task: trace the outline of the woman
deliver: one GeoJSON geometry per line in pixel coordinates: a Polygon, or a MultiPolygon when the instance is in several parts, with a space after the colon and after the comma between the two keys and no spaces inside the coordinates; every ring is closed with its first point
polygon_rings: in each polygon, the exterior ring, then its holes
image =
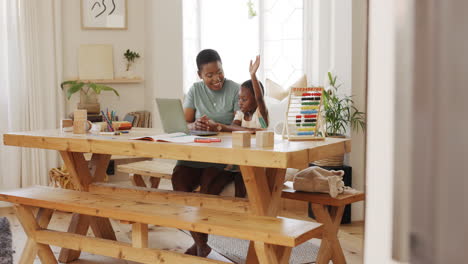
{"type": "MultiPolygon", "coordinates": [[[[220,56],[215,50],[209,49],[205,49],[198,54],[196,60],[198,70],[198,74],[202,81],[194,83],[190,89],[184,101],[184,108],[185,118],[188,124],[189,129],[193,130],[224,131],[232,131],[229,127],[234,118],[234,114],[238,109],[238,94],[240,85],[230,80],[225,79],[220,56]]],[[[209,194],[219,194],[227,184],[233,180],[234,174],[224,170],[227,164],[220,164],[184,161],[178,161],[172,176],[172,184],[175,191],[193,192],[200,185],[200,193],[209,194]]],[[[208,235],[201,233],[191,232],[195,242],[186,252],[186,254],[195,255],[205,257],[211,252],[211,248],[207,245],[208,235]]]]}

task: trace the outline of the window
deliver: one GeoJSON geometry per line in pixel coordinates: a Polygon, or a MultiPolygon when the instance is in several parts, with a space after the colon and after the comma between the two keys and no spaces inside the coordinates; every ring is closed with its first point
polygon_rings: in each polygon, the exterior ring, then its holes
{"type": "Polygon", "coordinates": [[[226,78],[231,79],[239,83],[249,79],[248,69],[249,61],[259,53],[262,57],[262,65],[258,75],[260,80],[270,79],[285,87],[296,81],[303,73],[303,0],[184,0],[184,84],[184,91],[188,90],[193,82],[199,81],[195,60],[197,54],[201,49],[211,48],[218,51],[222,59],[226,78]],[[257,14],[252,17],[252,11],[257,14]],[[248,9],[251,2],[252,9],[248,9]]]}

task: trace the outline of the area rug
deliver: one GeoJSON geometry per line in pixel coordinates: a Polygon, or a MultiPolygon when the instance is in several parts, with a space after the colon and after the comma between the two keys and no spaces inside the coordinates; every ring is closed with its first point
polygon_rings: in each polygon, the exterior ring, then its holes
{"type": "Polygon", "coordinates": [[[12,238],[12,236],[9,222],[7,218],[0,218],[0,264],[12,264],[13,262],[12,238]]]}
{"type": "MultiPolygon", "coordinates": [[[[226,257],[236,263],[240,264],[244,264],[248,249],[249,245],[249,241],[227,237],[213,235],[209,235],[209,239],[208,243],[211,247],[222,255],[226,257]]],[[[293,248],[289,264],[304,264],[315,263],[319,248],[319,247],[314,244],[310,242],[306,242],[294,248],[293,248]]]]}
{"type": "MultiPolygon", "coordinates": [[[[188,231],[171,228],[156,226],[150,226],[148,235],[150,248],[155,248],[182,253],[193,244],[193,239],[188,231]]],[[[212,247],[213,251],[208,257],[213,259],[230,262],[222,258],[222,255],[233,263],[244,264],[249,244],[249,241],[222,236],[210,235],[209,236],[208,244],[212,247]]],[[[304,264],[315,263],[319,248],[316,242],[308,241],[293,249],[289,264],[304,264]]],[[[126,235],[129,241],[131,241],[131,230],[130,226],[121,224],[117,222],[115,224],[119,225],[126,235]]]]}

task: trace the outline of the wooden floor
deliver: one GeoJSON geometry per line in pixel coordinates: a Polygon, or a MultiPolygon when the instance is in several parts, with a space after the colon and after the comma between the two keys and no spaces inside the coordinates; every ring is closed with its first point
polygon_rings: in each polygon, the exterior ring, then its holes
{"type": "MultiPolygon", "coordinates": [[[[339,234],[339,238],[348,264],[356,264],[363,263],[363,256],[362,252],[364,232],[363,233],[364,225],[362,221],[347,225],[342,225],[339,234]]],[[[0,208],[0,217],[7,217],[10,222],[13,235],[13,245],[15,252],[14,259],[14,263],[18,263],[19,257],[26,241],[26,237],[19,222],[15,216],[13,208],[9,207],[0,208]]],[[[182,253],[191,242],[184,241],[183,243],[180,238],[174,238],[174,234],[167,234],[165,237],[158,233],[158,238],[166,241],[154,247],[163,248],[171,248],[182,253]]],[[[282,210],[281,216],[292,217],[305,220],[311,220],[307,216],[307,211],[304,210],[305,204],[296,203],[291,206],[288,204],[284,204],[283,207],[288,207],[288,210],[282,210]]],[[[125,261],[83,253],[81,259],[72,263],[90,264],[105,263],[133,263],[135,262],[125,261]]],[[[49,226],[52,229],[63,231],[67,229],[71,214],[65,213],[55,213],[49,226]]],[[[129,235],[130,230],[129,225],[121,224],[118,222],[114,221],[112,222],[118,241],[130,242],[129,235]]],[[[58,254],[59,248],[52,247],[53,252],[58,254]]],[[[34,263],[41,263],[38,259],[34,263]]],[[[319,244],[319,240],[313,242],[319,244]]]]}

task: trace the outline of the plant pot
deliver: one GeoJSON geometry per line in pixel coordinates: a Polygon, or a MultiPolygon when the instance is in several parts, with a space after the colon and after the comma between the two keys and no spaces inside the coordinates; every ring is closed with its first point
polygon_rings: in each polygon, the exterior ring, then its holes
{"type": "MultiPolygon", "coordinates": [[[[332,156],[328,158],[315,161],[312,163],[318,166],[343,166],[344,160],[344,154],[340,155],[334,156],[332,156]]],[[[332,136],[327,135],[327,137],[334,138],[344,138],[347,136],[341,135],[330,135],[332,136]]]]}
{"type": "Polygon", "coordinates": [[[128,70],[124,72],[123,71],[122,78],[127,79],[133,79],[137,76],[135,74],[132,70],[128,70]]]}
{"type": "Polygon", "coordinates": [[[100,112],[100,103],[98,102],[98,98],[97,94],[92,91],[87,92],[86,94],[82,89],[80,92],[80,101],[77,106],[78,109],[86,109],[89,115],[90,114],[99,114],[100,112]]]}

